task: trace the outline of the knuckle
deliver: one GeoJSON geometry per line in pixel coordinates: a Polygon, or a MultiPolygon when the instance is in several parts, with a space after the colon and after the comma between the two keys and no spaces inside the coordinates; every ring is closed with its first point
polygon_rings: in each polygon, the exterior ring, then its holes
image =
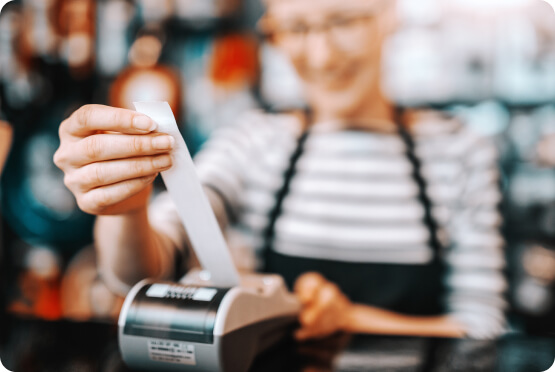
{"type": "Polygon", "coordinates": [[[338,287],[334,284],[329,284],[325,286],[324,286],[320,292],[319,301],[321,304],[325,306],[329,306],[336,302],[339,297],[341,293],[338,287]]]}
{"type": "Polygon", "coordinates": [[[131,182],[125,182],[123,186],[123,194],[128,195],[130,195],[136,189],[138,185],[137,186],[135,182],[129,181],[131,182]]]}
{"type": "Polygon", "coordinates": [[[311,326],[313,322],[310,316],[309,317],[306,313],[302,313],[299,317],[299,324],[300,322],[303,327],[309,327],[311,326]]]}
{"type": "Polygon", "coordinates": [[[85,202],[84,203],[83,198],[79,198],[81,197],[77,198],[76,197],[76,201],[79,208],[80,209],[85,212],[88,213],[90,213],[85,202]]]}
{"type": "Polygon", "coordinates": [[[66,157],[63,151],[62,151],[60,147],[54,154],[53,159],[54,164],[59,168],[62,170],[66,162],[66,157]]]}
{"type": "Polygon", "coordinates": [[[297,280],[296,286],[300,290],[308,290],[316,288],[322,285],[325,281],[323,277],[319,273],[313,272],[309,272],[304,274],[297,280]]]}
{"type": "Polygon", "coordinates": [[[72,190],[74,183],[73,177],[69,174],[65,174],[63,180],[65,186],[70,190],[72,190]]]}
{"type": "Polygon", "coordinates": [[[132,180],[124,182],[123,182],[120,188],[118,188],[118,198],[121,199],[125,199],[132,196],[134,194],[139,190],[140,190],[141,186],[142,186],[140,180],[132,180]]]}
{"type": "Polygon", "coordinates": [[[312,328],[316,326],[318,324],[321,312],[318,310],[312,309],[313,310],[309,312],[305,312],[300,318],[300,321],[301,325],[307,328],[312,328]]]}
{"type": "Polygon", "coordinates": [[[324,307],[329,307],[334,304],[337,299],[337,297],[333,294],[335,293],[327,292],[319,299],[320,304],[324,307]]]}
{"type": "Polygon", "coordinates": [[[133,153],[139,154],[144,152],[147,148],[143,138],[138,136],[133,136],[131,142],[131,149],[133,153]]]}
{"type": "Polygon", "coordinates": [[[92,208],[97,211],[99,211],[106,208],[106,207],[110,206],[111,202],[111,199],[108,194],[105,190],[100,189],[98,190],[94,190],[97,192],[91,193],[93,195],[92,200],[92,208]]]}
{"type": "Polygon", "coordinates": [[[97,159],[101,156],[102,152],[102,144],[98,137],[96,136],[91,136],[86,139],[85,144],[85,152],[87,157],[92,160],[96,160],[97,159]]]}
{"type": "Polygon", "coordinates": [[[74,115],[77,122],[77,126],[83,128],[81,127],[86,127],[89,122],[95,107],[94,105],[84,105],[75,112],[74,115]]]}
{"type": "Polygon", "coordinates": [[[323,296],[328,296],[334,294],[335,294],[339,291],[335,284],[331,283],[327,283],[323,285],[321,289],[321,292],[323,296]]]}
{"type": "Polygon", "coordinates": [[[339,287],[334,283],[330,282],[328,282],[325,284],[325,288],[327,292],[332,293],[339,293],[340,291],[339,287]]]}
{"type": "Polygon", "coordinates": [[[133,168],[134,174],[137,176],[141,176],[147,172],[152,165],[152,161],[151,160],[147,161],[143,161],[137,160],[138,161],[134,161],[132,166],[133,168]]]}
{"type": "Polygon", "coordinates": [[[80,209],[85,212],[91,214],[96,214],[100,213],[100,209],[94,206],[94,205],[90,200],[90,198],[85,195],[82,196],[77,198],[76,199],[77,203],[80,209]]]}
{"type": "Polygon", "coordinates": [[[62,121],[58,128],[58,135],[60,139],[63,137],[65,130],[66,132],[66,126],[67,128],[70,124],[71,119],[71,115],[70,118],[68,118],[62,121]]]}
{"type": "Polygon", "coordinates": [[[112,118],[113,122],[118,123],[120,127],[124,128],[129,129],[133,127],[132,116],[128,114],[126,110],[120,109],[114,109],[112,112],[112,118]]]}
{"type": "Polygon", "coordinates": [[[323,307],[328,307],[334,300],[335,302],[335,297],[331,292],[327,291],[323,290],[325,291],[321,291],[320,295],[318,298],[318,303],[323,307]]]}
{"type": "Polygon", "coordinates": [[[73,190],[77,185],[78,183],[78,179],[79,178],[75,177],[74,173],[66,173],[64,177],[64,184],[68,189],[73,190]]]}
{"type": "MultiPolygon", "coordinates": [[[[148,167],[148,169],[146,169],[150,172],[154,172],[157,171],[160,167],[160,161],[163,161],[165,157],[166,156],[161,157],[159,156],[157,157],[148,157],[147,161],[148,167]]],[[[171,157],[170,160],[171,162],[171,157]]]]}
{"type": "Polygon", "coordinates": [[[99,164],[94,164],[89,166],[83,175],[83,183],[87,185],[91,188],[97,186],[104,184],[106,180],[106,173],[103,168],[99,164]]]}
{"type": "Polygon", "coordinates": [[[324,281],[324,279],[322,275],[316,272],[307,272],[303,277],[305,281],[310,282],[320,283],[324,281]]]}

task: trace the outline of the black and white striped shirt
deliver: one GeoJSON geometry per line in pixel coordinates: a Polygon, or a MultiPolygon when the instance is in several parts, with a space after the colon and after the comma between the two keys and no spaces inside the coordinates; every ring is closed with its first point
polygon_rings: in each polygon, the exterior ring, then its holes
{"type": "MultiPolygon", "coordinates": [[[[276,222],[273,249],[283,255],[351,262],[425,264],[433,257],[428,227],[424,224],[424,208],[418,198],[419,189],[412,176],[413,168],[406,155],[406,147],[399,134],[347,130],[334,123],[320,123],[313,125],[288,194],[284,201],[282,213],[276,222]]],[[[506,281],[502,273],[504,266],[503,240],[499,231],[501,219],[497,208],[501,198],[499,189],[495,147],[457,122],[436,117],[414,125],[413,134],[416,154],[421,162],[434,217],[440,226],[440,236],[448,248],[445,258],[450,268],[446,283],[449,289],[447,302],[452,315],[467,325],[469,336],[480,338],[492,337],[503,332],[506,281]]],[[[204,183],[217,189],[224,199],[237,230],[250,249],[260,250],[264,244],[263,235],[269,221],[268,215],[275,204],[275,194],[282,185],[283,175],[302,129],[295,117],[252,112],[238,123],[217,131],[195,158],[199,176],[204,183]]],[[[153,224],[170,236],[178,247],[183,247],[184,232],[168,197],[163,195],[153,206],[151,218],[153,224]]]]}

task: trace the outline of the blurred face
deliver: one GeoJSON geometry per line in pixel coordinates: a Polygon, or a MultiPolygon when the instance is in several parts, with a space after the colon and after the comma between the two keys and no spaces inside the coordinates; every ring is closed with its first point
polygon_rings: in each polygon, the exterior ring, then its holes
{"type": "Polygon", "coordinates": [[[273,35],[274,42],[289,56],[304,84],[306,93],[311,106],[320,119],[345,119],[357,117],[361,110],[379,94],[379,71],[382,44],[386,35],[392,30],[391,19],[392,0],[269,0],[265,24],[273,35]]]}

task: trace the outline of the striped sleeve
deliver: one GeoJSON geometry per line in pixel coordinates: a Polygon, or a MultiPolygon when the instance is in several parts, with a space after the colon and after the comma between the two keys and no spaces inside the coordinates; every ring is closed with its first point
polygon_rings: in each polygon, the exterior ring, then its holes
{"type": "Polygon", "coordinates": [[[507,282],[503,272],[505,267],[504,242],[500,232],[501,218],[498,208],[501,198],[501,194],[498,183],[499,175],[497,160],[497,152],[493,144],[486,140],[467,132],[463,154],[464,184],[451,225],[452,249],[447,253],[446,258],[449,265],[447,280],[449,291],[447,303],[450,314],[467,327],[467,334],[469,338],[487,339],[496,337],[505,332],[505,315],[506,303],[504,294],[507,289],[507,282]]]}
{"type": "Polygon", "coordinates": [[[199,177],[204,187],[210,188],[220,197],[225,206],[225,210],[230,221],[236,221],[240,212],[240,208],[245,182],[245,175],[249,165],[252,161],[251,154],[257,140],[256,135],[258,124],[255,112],[243,116],[240,122],[221,129],[215,132],[195,157],[195,163],[199,177]]]}
{"type": "MultiPolygon", "coordinates": [[[[243,192],[244,174],[252,145],[252,138],[256,121],[253,113],[245,116],[238,122],[215,131],[199,152],[194,159],[197,173],[218,221],[223,228],[229,220],[234,220],[239,213],[240,199],[243,192]]],[[[154,199],[149,208],[149,218],[151,226],[164,238],[159,242],[161,247],[166,269],[161,275],[165,278],[172,278],[198,263],[191,249],[187,234],[178,215],[177,210],[168,193],[164,191],[154,199]],[[181,256],[182,265],[172,265],[171,262],[177,259],[181,256]]]]}
{"type": "MultiPolygon", "coordinates": [[[[159,276],[163,279],[178,279],[182,274],[190,269],[199,265],[198,261],[189,241],[187,233],[178,214],[177,209],[168,192],[164,191],[155,197],[149,208],[148,214],[150,226],[159,234],[158,245],[160,250],[163,270],[159,276]]],[[[224,224],[222,214],[225,214],[220,197],[209,188],[204,190],[218,220],[221,226],[224,224]]]]}

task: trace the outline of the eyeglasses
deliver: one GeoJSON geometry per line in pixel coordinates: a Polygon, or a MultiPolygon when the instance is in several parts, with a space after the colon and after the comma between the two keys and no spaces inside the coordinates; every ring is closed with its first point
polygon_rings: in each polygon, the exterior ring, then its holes
{"type": "Polygon", "coordinates": [[[266,28],[268,34],[272,36],[284,47],[293,53],[302,53],[305,49],[307,36],[317,32],[324,33],[333,46],[344,51],[348,51],[360,46],[368,36],[368,27],[376,17],[376,13],[364,13],[362,14],[340,14],[332,16],[322,23],[316,24],[309,24],[305,22],[294,22],[277,26],[266,28]]]}

